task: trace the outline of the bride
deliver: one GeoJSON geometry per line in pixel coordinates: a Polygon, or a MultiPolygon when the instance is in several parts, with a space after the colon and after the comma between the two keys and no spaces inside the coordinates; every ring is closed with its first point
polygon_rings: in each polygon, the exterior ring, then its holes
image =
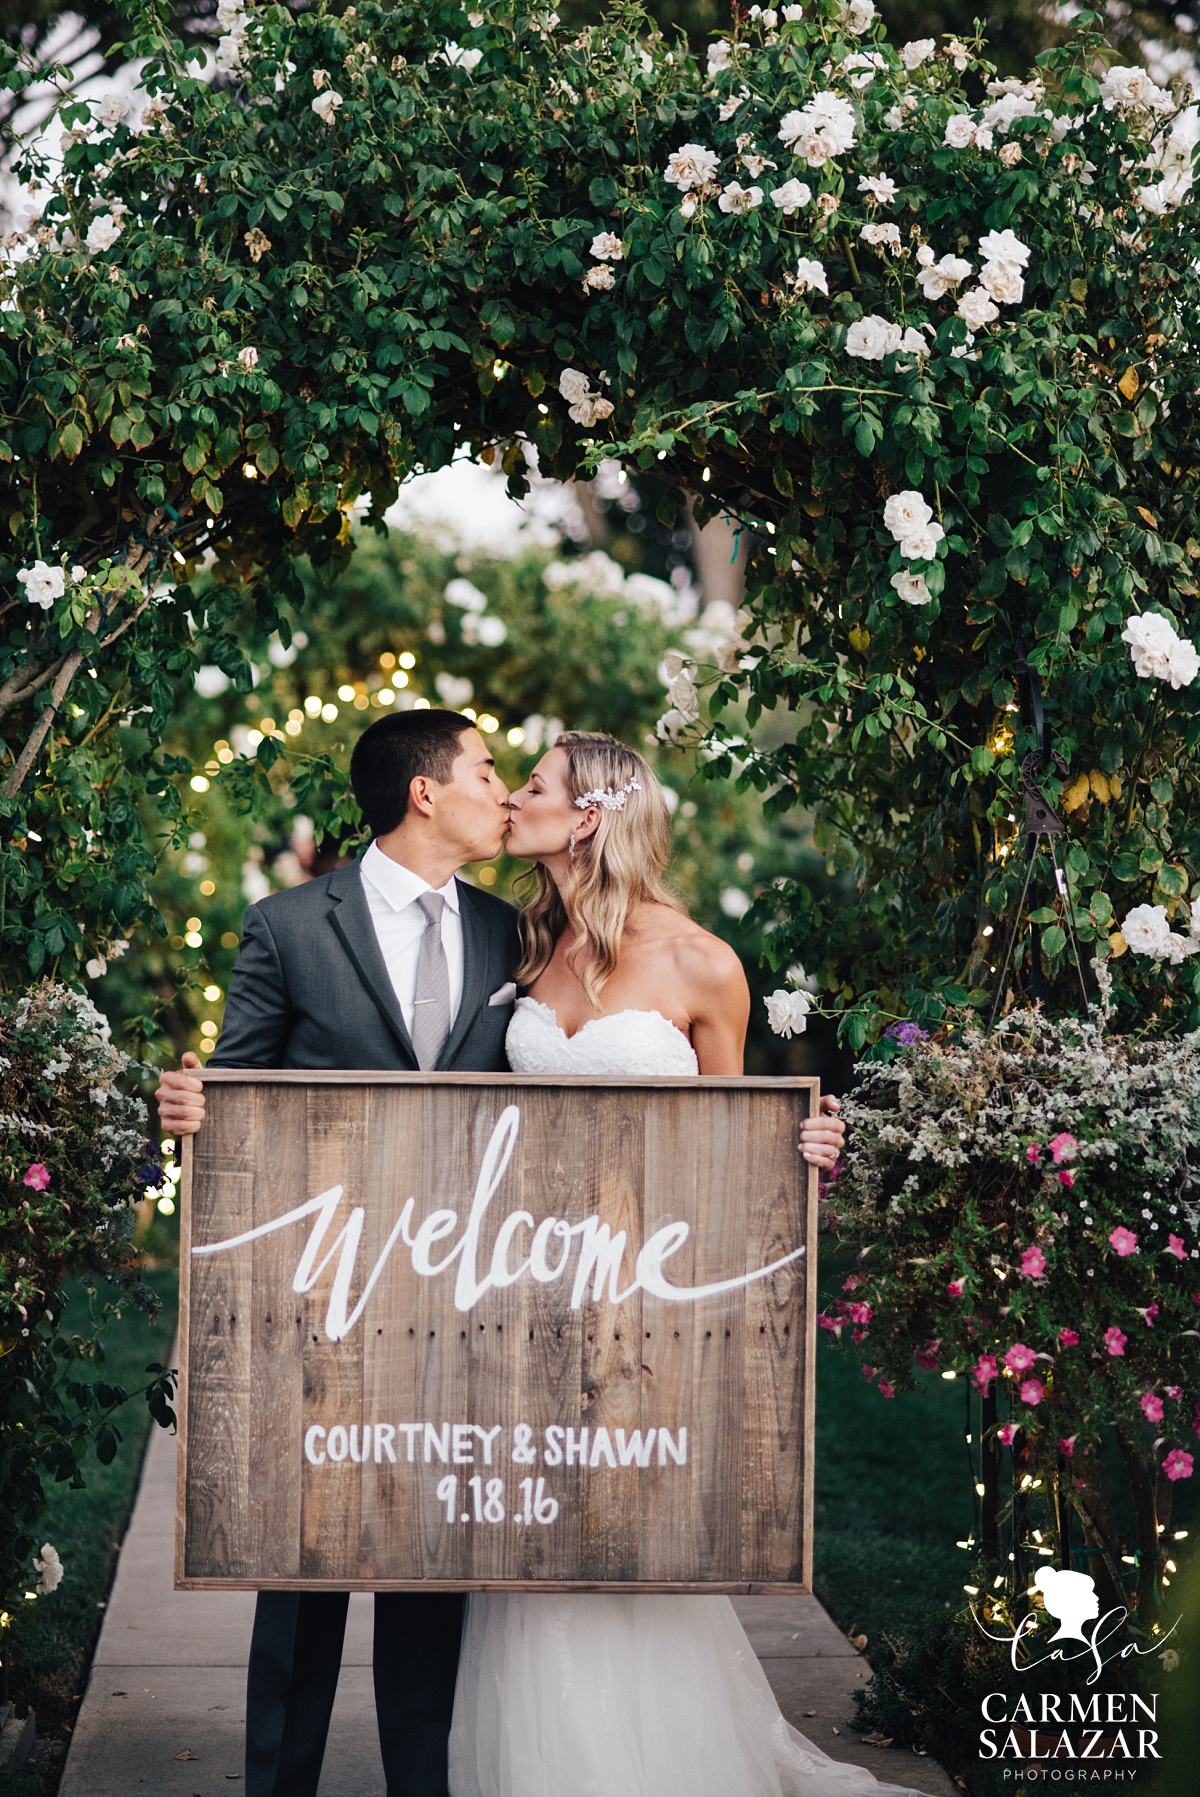
{"type": "MultiPolygon", "coordinates": [[[[451,1797],[901,1797],[899,1787],[881,1785],[865,1770],[833,1761],[786,1723],[730,1601],[722,1596],[472,1595],[468,1602],[449,1748],[451,1797]]],[[[738,958],[728,946],[689,920],[660,881],[670,854],[670,821],[661,788],[644,758],[604,735],[563,734],[511,800],[510,854],[534,862],[534,892],[521,917],[523,956],[515,977],[524,986],[507,1033],[507,1058],[516,1073],[598,1075],[740,1075],[750,997],[738,958]]],[[[834,1100],[822,1100],[825,1116],[807,1121],[800,1150],[815,1164],[831,1166],[844,1136],[834,1100]]]]}

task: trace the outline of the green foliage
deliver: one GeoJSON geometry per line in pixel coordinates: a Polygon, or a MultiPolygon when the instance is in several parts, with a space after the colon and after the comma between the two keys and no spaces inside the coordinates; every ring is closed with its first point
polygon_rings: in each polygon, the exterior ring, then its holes
{"type": "MultiPolygon", "coordinates": [[[[108,1042],[107,1026],[87,999],[46,981],[0,1013],[0,1184],[0,1596],[0,1608],[10,1612],[32,1599],[35,1528],[44,1508],[43,1479],[81,1483],[80,1468],[91,1443],[101,1463],[111,1462],[121,1436],[112,1416],[129,1394],[103,1378],[105,1360],[96,1332],[122,1301],[155,1311],[158,1303],[140,1282],[133,1245],[133,1201],[155,1170],[146,1167],[145,1106],[122,1089],[134,1064],[108,1042]],[[64,1333],[61,1288],[66,1277],[79,1277],[92,1292],[103,1281],[115,1294],[98,1308],[85,1334],[64,1333]]],[[[157,1420],[172,1423],[170,1375],[155,1365],[146,1394],[157,1420]]]]}

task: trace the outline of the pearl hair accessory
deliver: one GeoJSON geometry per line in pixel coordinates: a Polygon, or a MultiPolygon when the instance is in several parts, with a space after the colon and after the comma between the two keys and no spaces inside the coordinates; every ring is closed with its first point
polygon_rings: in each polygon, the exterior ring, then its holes
{"type": "Polygon", "coordinates": [[[624,787],[615,791],[611,788],[593,790],[575,799],[574,803],[577,808],[585,809],[595,803],[610,811],[623,811],[630,792],[642,790],[641,784],[635,777],[624,787]]]}

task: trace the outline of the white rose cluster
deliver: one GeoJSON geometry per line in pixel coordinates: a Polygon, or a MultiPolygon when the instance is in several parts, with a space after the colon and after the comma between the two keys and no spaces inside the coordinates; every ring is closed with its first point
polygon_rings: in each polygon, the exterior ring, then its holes
{"type": "Polygon", "coordinates": [[[944,538],[944,529],[934,518],[933,511],[919,491],[907,490],[891,495],[885,503],[883,514],[884,524],[900,547],[901,555],[908,561],[933,561],[936,555],[937,544],[944,538]]]}
{"type": "Polygon", "coordinates": [[[45,1596],[56,1590],[64,1575],[64,1567],[56,1550],[50,1543],[45,1543],[40,1552],[33,1560],[33,1566],[39,1576],[36,1590],[38,1596],[45,1596]]]}
{"type": "Polygon", "coordinates": [[[807,184],[793,178],[773,190],[770,197],[773,205],[779,209],[788,218],[810,203],[812,196],[811,190],[807,184]]]}
{"type": "Polygon", "coordinates": [[[237,73],[242,69],[246,45],[248,19],[241,0],[218,0],[216,19],[220,33],[216,54],[216,67],[220,72],[237,73]]]}
{"type": "Polygon", "coordinates": [[[781,121],[777,137],[793,154],[803,159],[812,167],[821,167],[828,161],[847,152],[855,144],[856,120],[850,101],[829,91],[820,91],[803,108],[789,112],[781,121]]]}
{"type": "Polygon", "coordinates": [[[859,239],[875,247],[888,250],[892,255],[897,257],[901,255],[903,247],[899,229],[894,223],[873,223],[862,226],[859,239]]]}
{"type": "Polygon", "coordinates": [[[950,289],[969,277],[972,271],[970,263],[949,253],[935,261],[933,250],[926,245],[922,245],[917,252],[919,268],[917,279],[927,300],[934,301],[943,297],[950,289]]]}
{"type": "Polygon", "coordinates": [[[614,410],[613,403],[601,394],[592,392],[589,379],[586,374],[572,368],[566,368],[561,373],[559,383],[559,394],[567,401],[570,418],[576,423],[587,428],[610,416],[614,410]]]}
{"type": "Polygon", "coordinates": [[[878,72],[886,69],[887,65],[886,58],[878,52],[858,52],[846,57],[841,66],[841,72],[848,76],[852,88],[861,91],[871,84],[878,72]]]}
{"type": "Polygon", "coordinates": [[[1157,85],[1142,67],[1111,67],[1100,82],[1100,97],[1106,110],[1120,109],[1129,111],[1143,109],[1161,112],[1171,110],[1174,104],[1171,94],[1157,85]]]}
{"type": "Polygon", "coordinates": [[[787,1039],[805,1032],[807,1027],[807,1016],[812,1007],[808,992],[779,988],[765,998],[764,1002],[767,1010],[769,1026],[774,1033],[787,1039]]]}
{"type": "Polygon", "coordinates": [[[1176,966],[1200,950],[1200,899],[1192,901],[1189,917],[1189,933],[1185,936],[1171,930],[1165,906],[1143,904],[1132,909],[1121,924],[1121,932],[1130,950],[1160,962],[1167,961],[1176,966]]]}
{"type": "Polygon", "coordinates": [[[1010,229],[999,232],[990,232],[979,239],[979,249],[985,261],[979,275],[979,285],[963,295],[958,302],[957,313],[973,331],[993,322],[999,317],[999,305],[1020,303],[1024,296],[1024,270],[1029,262],[1030,250],[1010,229]]]}
{"type": "Polygon", "coordinates": [[[1121,639],[1129,644],[1134,669],[1139,677],[1168,681],[1175,691],[1193,684],[1200,669],[1200,656],[1191,640],[1180,637],[1171,622],[1159,612],[1146,612],[1128,617],[1121,639]]]}
{"type": "Polygon", "coordinates": [[[861,36],[869,29],[876,16],[875,0],[850,0],[838,16],[838,23],[852,35],[861,36]]]}
{"type": "Polygon", "coordinates": [[[935,40],[931,38],[909,41],[900,49],[900,59],[907,71],[913,72],[933,56],[936,48],[935,40]]]}

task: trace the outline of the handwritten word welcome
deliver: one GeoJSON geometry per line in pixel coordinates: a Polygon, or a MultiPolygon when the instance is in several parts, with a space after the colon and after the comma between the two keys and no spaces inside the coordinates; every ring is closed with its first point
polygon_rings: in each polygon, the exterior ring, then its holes
{"type": "Polygon", "coordinates": [[[273,1220],[224,1241],[193,1248],[195,1256],[228,1252],[313,1215],[317,1217],[296,1268],[291,1288],[299,1295],[310,1291],[340,1250],[323,1330],[331,1342],[341,1341],[361,1318],[369,1298],[396,1244],[401,1240],[410,1252],[413,1271],[424,1279],[438,1277],[457,1263],[455,1309],[468,1313],[490,1289],[504,1289],[527,1277],[547,1285],[565,1276],[576,1238],[580,1239],[569,1306],[580,1309],[591,1281],[592,1302],[622,1303],[639,1289],[663,1300],[689,1303],[744,1287],[783,1268],[804,1254],[803,1246],[758,1270],[698,1286],[674,1286],[665,1278],[664,1263],[681,1249],[691,1233],[687,1222],[673,1222],[649,1237],[638,1255],[632,1284],[620,1289],[627,1242],[624,1229],[614,1235],[596,1214],[574,1224],[550,1215],[539,1222],[525,1209],[510,1212],[499,1227],[488,1271],[481,1278],[478,1266],[479,1242],[487,1210],[512,1158],[520,1125],[520,1109],[513,1104],[502,1112],[483,1155],[467,1225],[455,1245],[435,1263],[431,1251],[458,1229],[458,1212],[437,1208],[410,1233],[417,1200],[408,1198],[353,1309],[347,1308],[367,1212],[357,1205],[318,1265],[316,1261],[345,1190],[339,1184],[273,1220]],[[527,1255],[513,1268],[509,1260],[521,1231],[531,1232],[527,1255]]]}

